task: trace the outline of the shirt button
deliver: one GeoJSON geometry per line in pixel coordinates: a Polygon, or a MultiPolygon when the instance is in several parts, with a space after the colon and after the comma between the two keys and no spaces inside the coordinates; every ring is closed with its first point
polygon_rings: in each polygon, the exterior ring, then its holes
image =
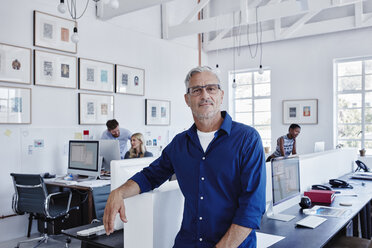
{"type": "Polygon", "coordinates": [[[201,238],[199,238],[200,243],[203,239],[201,238]]]}
{"type": "Polygon", "coordinates": [[[201,180],[204,181],[206,179],[203,177],[201,177],[201,180]]]}
{"type": "Polygon", "coordinates": [[[199,217],[199,220],[202,220],[202,217],[199,217]]]}
{"type": "Polygon", "coordinates": [[[202,157],[202,160],[205,160],[205,157],[202,157]]]}
{"type": "Polygon", "coordinates": [[[202,195],[200,198],[202,201],[204,199],[202,195]]]}

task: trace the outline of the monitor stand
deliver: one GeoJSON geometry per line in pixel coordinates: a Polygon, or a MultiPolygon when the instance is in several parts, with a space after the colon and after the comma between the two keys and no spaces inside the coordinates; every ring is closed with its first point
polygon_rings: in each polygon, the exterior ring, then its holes
{"type": "Polygon", "coordinates": [[[266,214],[267,218],[282,221],[287,222],[295,218],[297,216],[284,214],[279,213],[275,213],[273,210],[273,205],[272,201],[270,201],[268,210],[267,210],[266,214]]]}
{"type": "Polygon", "coordinates": [[[83,175],[73,174],[73,179],[71,180],[79,182],[86,181],[95,180],[98,178],[95,176],[87,176],[83,175]]]}

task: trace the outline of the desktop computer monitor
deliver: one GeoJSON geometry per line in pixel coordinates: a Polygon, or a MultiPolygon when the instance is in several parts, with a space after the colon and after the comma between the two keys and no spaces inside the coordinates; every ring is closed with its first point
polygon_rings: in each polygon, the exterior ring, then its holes
{"type": "Polygon", "coordinates": [[[282,158],[274,158],[271,163],[272,195],[271,207],[269,209],[267,214],[268,218],[286,221],[288,221],[295,217],[294,216],[281,214],[278,213],[298,203],[300,199],[300,180],[299,157],[294,157],[282,158]]]}
{"type": "Polygon", "coordinates": [[[102,162],[102,158],[99,155],[99,141],[95,141],[89,140],[90,141],[74,140],[69,140],[69,149],[68,168],[67,173],[69,173],[80,176],[87,177],[97,178],[100,174],[102,162]]]}
{"type": "Polygon", "coordinates": [[[102,169],[106,171],[110,171],[110,164],[112,160],[119,160],[121,159],[120,152],[120,148],[119,141],[117,140],[99,140],[100,155],[101,155],[103,159],[102,162],[102,169]]]}

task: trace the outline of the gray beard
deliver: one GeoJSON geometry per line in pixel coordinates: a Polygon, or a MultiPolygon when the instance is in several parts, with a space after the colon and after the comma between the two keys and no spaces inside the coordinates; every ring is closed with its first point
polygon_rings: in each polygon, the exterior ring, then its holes
{"type": "Polygon", "coordinates": [[[215,110],[217,111],[207,113],[205,114],[199,114],[195,112],[193,112],[194,116],[200,121],[202,121],[206,120],[211,119],[219,112],[221,111],[217,109],[215,110]]]}

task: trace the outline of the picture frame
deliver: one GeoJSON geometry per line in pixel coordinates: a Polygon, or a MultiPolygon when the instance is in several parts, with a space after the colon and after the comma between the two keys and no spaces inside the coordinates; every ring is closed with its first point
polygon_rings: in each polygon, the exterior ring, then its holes
{"type": "Polygon", "coordinates": [[[23,47],[0,43],[0,81],[12,83],[31,84],[31,49],[23,47]]]}
{"type": "Polygon", "coordinates": [[[114,96],[112,95],[90,94],[84,93],[79,93],[78,99],[79,105],[79,124],[82,125],[88,124],[93,125],[99,125],[104,124],[110,119],[114,119],[114,96]]]}
{"type": "Polygon", "coordinates": [[[28,88],[8,87],[4,86],[0,86],[0,124],[31,124],[31,90],[32,89],[28,88]]]}
{"type": "Polygon", "coordinates": [[[145,99],[145,125],[166,125],[164,126],[170,125],[171,102],[166,100],[145,99]]]}
{"type": "Polygon", "coordinates": [[[71,37],[74,27],[77,27],[77,22],[64,18],[34,10],[34,46],[52,49],[77,54],[77,44],[71,41],[71,37]]]}
{"type": "Polygon", "coordinates": [[[318,99],[306,99],[304,100],[283,100],[283,124],[290,124],[294,123],[299,124],[317,124],[318,122],[318,99]]]}
{"type": "Polygon", "coordinates": [[[79,58],[79,89],[89,90],[94,91],[107,92],[114,93],[114,64],[83,58],[79,58]]]}
{"type": "Polygon", "coordinates": [[[135,95],[138,95],[143,96],[145,93],[145,71],[144,69],[126,66],[116,64],[115,67],[115,72],[116,78],[115,76],[116,93],[135,95]]]}
{"type": "Polygon", "coordinates": [[[73,56],[54,53],[38,50],[34,50],[34,83],[35,85],[55,87],[68,88],[77,88],[77,58],[73,56]]]}

